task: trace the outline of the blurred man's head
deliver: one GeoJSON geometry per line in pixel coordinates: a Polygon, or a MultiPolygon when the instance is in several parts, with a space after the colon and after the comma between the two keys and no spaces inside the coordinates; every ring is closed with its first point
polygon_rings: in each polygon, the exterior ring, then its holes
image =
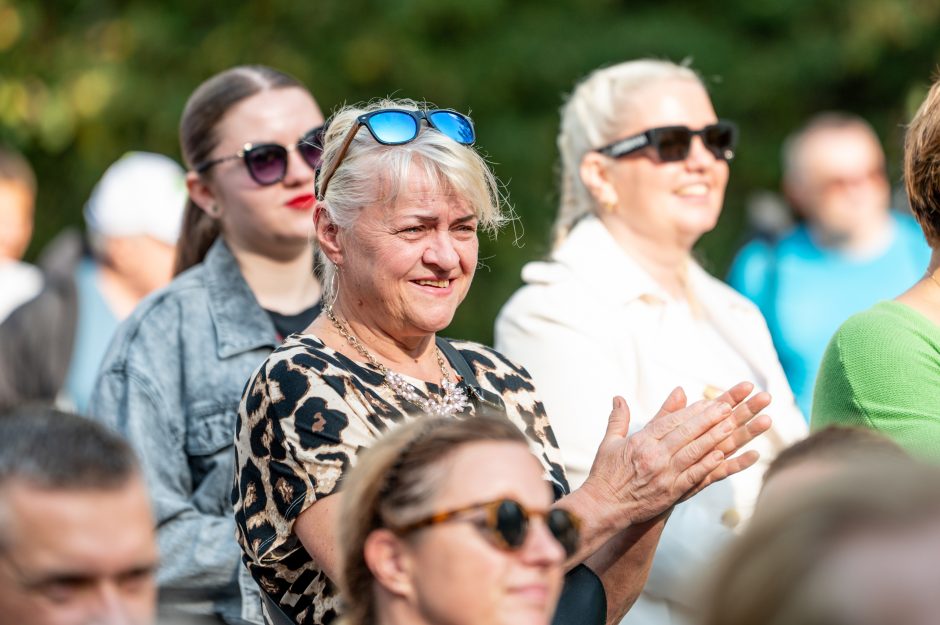
{"type": "Polygon", "coordinates": [[[163,155],[141,152],[130,152],[109,167],[93,190],[84,210],[87,232],[96,258],[120,276],[127,286],[142,296],[165,285],[171,279],[176,241],[179,235],[186,198],[185,173],[178,163],[163,155]]]}
{"type": "Polygon", "coordinates": [[[886,174],[884,153],[877,136],[869,124],[859,117],[842,113],[825,113],[812,118],[808,124],[787,139],[783,151],[784,191],[792,205],[822,237],[836,245],[868,235],[872,227],[882,227],[890,206],[890,187],[886,174]]]}
{"type": "Polygon", "coordinates": [[[763,484],[758,503],[758,511],[770,502],[789,500],[839,474],[873,464],[896,465],[906,466],[914,464],[914,460],[898,444],[876,431],[860,428],[831,426],[814,432],[808,437],[783,450],[769,465],[763,476],[763,484]]]}
{"type": "Polygon", "coordinates": [[[29,164],[20,154],[0,147],[0,261],[21,259],[27,248],[33,232],[34,205],[36,190],[36,182],[34,174],[29,164]]]}
{"type": "Polygon", "coordinates": [[[153,622],[156,604],[155,570],[157,562],[155,531],[145,486],[132,451],[122,439],[90,420],[42,407],[15,409],[0,418],[0,621],[36,625],[148,625],[153,622]]]}
{"type": "Polygon", "coordinates": [[[940,593],[936,592],[940,569],[940,475],[935,467],[909,462],[862,461],[839,473],[832,473],[801,494],[780,499],[756,513],[740,536],[730,542],[724,555],[709,566],[708,582],[701,596],[705,604],[700,621],[703,625],[752,625],[759,622],[777,625],[934,625],[940,612],[940,593]]]}

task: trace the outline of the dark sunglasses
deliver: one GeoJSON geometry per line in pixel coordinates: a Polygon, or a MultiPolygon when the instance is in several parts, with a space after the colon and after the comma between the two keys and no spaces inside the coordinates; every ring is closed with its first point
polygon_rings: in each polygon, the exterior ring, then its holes
{"type": "Polygon", "coordinates": [[[402,535],[423,528],[451,521],[469,512],[482,511],[486,513],[479,527],[487,538],[499,548],[507,550],[517,550],[524,544],[529,528],[529,520],[533,517],[539,517],[543,519],[552,535],[563,547],[567,556],[573,555],[578,548],[580,521],[577,516],[567,510],[556,508],[545,511],[536,511],[528,509],[512,499],[501,499],[493,501],[472,505],[449,511],[437,513],[394,530],[397,534],[402,535]]]}
{"type": "Polygon", "coordinates": [[[656,151],[659,160],[663,162],[672,162],[685,160],[689,154],[693,137],[699,136],[710,153],[718,159],[729,161],[734,158],[738,132],[737,126],[731,121],[720,121],[698,130],[693,130],[685,126],[673,126],[653,128],[642,133],[624,138],[597,149],[596,151],[614,158],[622,157],[650,146],[656,151]]]}
{"type": "Polygon", "coordinates": [[[328,183],[345,156],[352,141],[359,129],[363,126],[367,128],[376,142],[385,145],[402,145],[415,140],[420,132],[421,120],[425,120],[429,126],[462,145],[472,145],[475,140],[475,131],[471,118],[452,110],[431,110],[383,109],[361,115],[350,129],[330,168],[323,173],[319,196],[322,200],[325,195],[328,183]]]}
{"type": "Polygon", "coordinates": [[[322,156],[323,147],[322,143],[325,126],[321,125],[305,134],[295,145],[285,146],[278,144],[246,144],[236,154],[200,163],[193,168],[200,174],[205,172],[215,165],[230,160],[243,159],[249,174],[254,181],[263,186],[273,185],[283,180],[287,172],[290,151],[298,150],[305,162],[315,171],[319,168],[322,156]]]}

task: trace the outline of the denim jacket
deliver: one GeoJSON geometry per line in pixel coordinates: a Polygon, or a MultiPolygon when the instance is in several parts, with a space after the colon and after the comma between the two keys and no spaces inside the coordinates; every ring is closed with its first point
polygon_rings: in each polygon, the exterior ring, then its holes
{"type": "Polygon", "coordinates": [[[241,551],[237,543],[230,497],[234,475],[234,433],[239,403],[246,381],[279,342],[272,321],[258,303],[227,246],[220,238],[212,245],[203,263],[178,276],[169,286],[147,298],[119,328],[104,358],[89,409],[90,414],[124,433],[139,455],[155,507],[161,563],[158,573],[161,612],[170,615],[214,615],[234,624],[261,623],[258,591],[241,562],[241,551]]]}

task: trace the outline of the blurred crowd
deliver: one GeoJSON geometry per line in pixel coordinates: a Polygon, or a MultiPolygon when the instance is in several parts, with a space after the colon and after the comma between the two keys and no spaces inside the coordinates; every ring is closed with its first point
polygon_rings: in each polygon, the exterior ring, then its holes
{"type": "Polygon", "coordinates": [[[442,336],[468,292],[478,263],[478,239],[515,219],[501,184],[475,146],[475,122],[462,112],[399,97],[343,106],[326,119],[310,90],[287,73],[265,66],[230,67],[196,86],[180,115],[181,164],[164,155],[130,150],[106,170],[83,205],[84,229],[63,231],[28,264],[36,197],[45,184],[11,145],[0,150],[0,623],[45,625],[330,624],[916,625],[940,622],[940,207],[940,80],[905,129],[904,194],[893,193],[879,136],[862,117],[843,111],[819,112],[781,145],[781,180],[789,217],[756,223],[726,277],[711,275],[696,262],[692,247],[718,224],[738,141],[738,125],[717,115],[702,79],[688,66],[644,58],[598,69],[576,84],[560,112],[558,206],[549,253],[523,267],[520,286],[495,319],[495,347],[442,336]]]}

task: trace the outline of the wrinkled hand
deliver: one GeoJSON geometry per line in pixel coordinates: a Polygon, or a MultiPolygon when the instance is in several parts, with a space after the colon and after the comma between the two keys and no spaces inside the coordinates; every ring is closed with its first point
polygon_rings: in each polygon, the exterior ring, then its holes
{"type": "Polygon", "coordinates": [[[754,386],[744,381],[713,400],[702,400],[689,405],[681,388],[674,389],[652,420],[636,434],[628,436],[630,417],[629,409],[623,397],[615,397],[606,433],[584,486],[608,505],[627,508],[631,523],[644,522],[662,513],[711,484],[750,467],[759,459],[756,451],[750,451],[732,458],[738,450],[771,427],[770,417],[758,414],[771,402],[770,394],[762,391],[747,399],[754,386]]]}

